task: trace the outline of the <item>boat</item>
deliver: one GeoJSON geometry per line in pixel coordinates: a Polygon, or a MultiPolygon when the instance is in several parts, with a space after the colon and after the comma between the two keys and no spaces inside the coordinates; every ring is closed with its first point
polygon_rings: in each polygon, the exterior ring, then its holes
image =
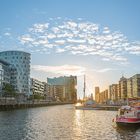
{"type": "Polygon", "coordinates": [[[113,122],[114,122],[119,126],[140,126],[140,106],[131,106],[127,105],[125,106],[121,106],[121,107],[118,111],[118,113],[114,119],[113,118],[113,122]]]}

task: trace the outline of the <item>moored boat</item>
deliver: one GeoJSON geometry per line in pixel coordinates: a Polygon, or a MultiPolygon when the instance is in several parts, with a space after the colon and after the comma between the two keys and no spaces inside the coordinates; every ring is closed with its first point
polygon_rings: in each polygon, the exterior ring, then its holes
{"type": "Polygon", "coordinates": [[[118,113],[114,119],[113,120],[114,123],[115,121],[118,126],[140,126],[140,106],[122,106],[118,111],[118,113]]]}

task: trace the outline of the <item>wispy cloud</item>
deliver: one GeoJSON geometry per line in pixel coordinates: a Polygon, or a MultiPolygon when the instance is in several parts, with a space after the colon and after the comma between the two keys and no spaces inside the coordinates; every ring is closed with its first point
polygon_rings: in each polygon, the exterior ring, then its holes
{"type": "Polygon", "coordinates": [[[116,69],[109,68],[105,68],[103,69],[97,70],[97,72],[102,73],[104,73],[110,71],[114,71],[116,69]]]}
{"type": "Polygon", "coordinates": [[[58,74],[63,75],[78,75],[76,76],[83,75],[85,72],[86,68],[81,66],[73,65],[69,65],[55,66],[51,66],[37,65],[33,65],[31,66],[32,70],[37,71],[48,73],[58,74]]]}
{"type": "Polygon", "coordinates": [[[11,36],[11,33],[7,32],[5,32],[4,35],[7,36],[11,36]]]}
{"type": "Polygon", "coordinates": [[[83,19],[77,20],[63,19],[60,17],[52,19],[54,18],[49,19],[47,23],[38,23],[34,24],[30,29],[29,27],[27,34],[21,35],[19,39],[21,43],[26,45],[27,46],[31,46],[36,50],[41,50],[39,51],[43,53],[45,52],[43,48],[43,47],[48,49],[45,50],[52,49],[56,52],[54,53],[59,53],[66,52],[75,55],[91,55],[96,56],[94,55],[101,57],[101,60],[106,61],[117,61],[121,63],[124,63],[128,61],[126,55],[129,54],[136,55],[140,55],[140,42],[131,42],[120,32],[116,31],[112,31],[107,27],[102,27],[97,24],[90,22],[82,20],[83,19]]]}
{"type": "Polygon", "coordinates": [[[117,70],[118,69],[110,68],[103,68],[101,69],[88,69],[88,71],[92,71],[96,73],[104,73],[117,70]]]}

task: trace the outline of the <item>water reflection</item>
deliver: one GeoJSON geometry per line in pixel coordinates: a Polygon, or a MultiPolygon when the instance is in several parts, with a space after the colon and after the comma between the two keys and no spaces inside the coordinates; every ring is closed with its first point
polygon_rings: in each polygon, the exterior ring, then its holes
{"type": "Polygon", "coordinates": [[[0,139],[8,140],[12,140],[19,139],[19,137],[22,138],[20,137],[25,137],[27,133],[26,124],[28,123],[27,119],[28,121],[28,112],[18,111],[7,111],[5,112],[0,112],[0,139]],[[14,135],[14,134],[18,134],[19,135],[14,135]]]}
{"type": "Polygon", "coordinates": [[[121,126],[123,127],[119,126],[120,127],[116,126],[116,132],[119,134],[117,136],[118,140],[140,140],[139,135],[140,137],[140,127],[133,127],[121,126]]]}
{"type": "Polygon", "coordinates": [[[94,140],[140,140],[140,128],[136,129],[132,128],[132,129],[125,128],[113,127],[112,123],[112,119],[116,115],[116,111],[82,110],[75,110],[73,106],[71,105],[66,105],[62,106],[59,106],[45,107],[29,109],[20,110],[12,111],[0,112],[0,140],[94,140]]]}

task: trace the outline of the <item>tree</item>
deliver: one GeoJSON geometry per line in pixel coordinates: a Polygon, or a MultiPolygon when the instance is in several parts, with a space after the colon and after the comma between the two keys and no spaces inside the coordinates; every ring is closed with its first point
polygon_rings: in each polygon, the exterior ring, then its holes
{"type": "Polygon", "coordinates": [[[3,89],[2,89],[4,94],[3,95],[3,96],[8,97],[15,97],[16,95],[16,93],[13,87],[13,86],[8,83],[6,83],[3,85],[3,89]]]}

